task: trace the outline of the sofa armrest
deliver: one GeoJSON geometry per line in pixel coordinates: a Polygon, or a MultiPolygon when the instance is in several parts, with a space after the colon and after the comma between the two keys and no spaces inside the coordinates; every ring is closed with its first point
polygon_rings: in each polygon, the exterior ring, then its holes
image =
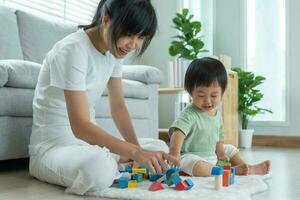
{"type": "Polygon", "coordinates": [[[147,84],[160,84],[164,79],[162,72],[158,69],[154,67],[150,66],[142,65],[123,65],[122,68],[122,72],[123,76],[121,76],[125,79],[133,80],[141,82],[147,84]]]}
{"type": "Polygon", "coordinates": [[[21,88],[34,89],[37,83],[38,77],[39,72],[41,68],[41,65],[33,62],[21,60],[0,60],[0,87],[4,87],[4,86],[16,88],[21,88]]]}

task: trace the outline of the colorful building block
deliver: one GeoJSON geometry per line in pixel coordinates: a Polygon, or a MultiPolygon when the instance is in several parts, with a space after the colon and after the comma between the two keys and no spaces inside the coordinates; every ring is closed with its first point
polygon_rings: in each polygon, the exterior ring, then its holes
{"type": "Polygon", "coordinates": [[[128,181],[128,188],[136,188],[138,185],[136,180],[132,180],[128,181]]]}
{"type": "Polygon", "coordinates": [[[231,169],[230,181],[230,185],[233,185],[235,182],[235,177],[236,169],[237,168],[233,167],[231,169]]]}
{"type": "Polygon", "coordinates": [[[223,187],[228,187],[230,184],[230,170],[224,170],[223,177],[222,181],[223,179],[223,187]]]}
{"type": "Polygon", "coordinates": [[[170,186],[174,184],[176,185],[177,184],[181,181],[181,178],[180,178],[178,173],[173,173],[169,179],[167,181],[167,185],[170,186]]]}
{"type": "Polygon", "coordinates": [[[136,180],[138,182],[142,182],[143,180],[144,175],[142,174],[133,174],[132,176],[132,180],[136,180]]]}
{"type": "Polygon", "coordinates": [[[191,179],[187,178],[189,179],[186,179],[184,180],[188,187],[188,191],[189,190],[194,186],[194,184],[191,179]]]}
{"type": "Polygon", "coordinates": [[[218,160],[216,164],[216,166],[222,166],[220,167],[227,166],[231,166],[231,163],[229,161],[223,160],[218,160]]]}
{"type": "Polygon", "coordinates": [[[176,189],[177,190],[188,190],[188,186],[186,182],[184,181],[179,182],[178,185],[177,183],[175,187],[176,189]]]}
{"type": "Polygon", "coordinates": [[[126,177],[121,177],[118,182],[118,187],[121,188],[127,188],[128,186],[128,178],[126,177]]]}
{"type": "Polygon", "coordinates": [[[155,182],[153,183],[152,183],[150,187],[147,189],[150,191],[156,191],[164,189],[163,185],[159,182],[155,182]]]}
{"type": "Polygon", "coordinates": [[[149,175],[149,179],[151,182],[156,181],[163,176],[165,175],[163,173],[159,173],[157,174],[151,174],[149,175]]]}
{"type": "Polygon", "coordinates": [[[169,179],[173,173],[179,173],[180,169],[176,168],[169,168],[166,173],[166,179],[169,180],[169,179]]]}
{"type": "Polygon", "coordinates": [[[211,174],[213,176],[215,176],[214,186],[215,190],[220,190],[222,187],[222,176],[224,171],[222,167],[216,166],[215,165],[212,169],[211,174]]]}

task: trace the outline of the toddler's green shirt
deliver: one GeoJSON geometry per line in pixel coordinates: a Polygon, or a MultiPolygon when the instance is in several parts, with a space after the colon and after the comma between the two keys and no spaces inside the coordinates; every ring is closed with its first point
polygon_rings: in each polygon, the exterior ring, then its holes
{"type": "Polygon", "coordinates": [[[181,150],[181,154],[192,153],[201,156],[201,157],[214,156],[216,148],[216,143],[220,141],[224,141],[224,130],[222,117],[219,110],[215,116],[210,116],[205,112],[202,111],[197,107],[193,104],[190,104],[184,109],[178,118],[174,121],[169,130],[169,135],[171,136],[176,128],[181,130],[186,136],[181,150]]]}

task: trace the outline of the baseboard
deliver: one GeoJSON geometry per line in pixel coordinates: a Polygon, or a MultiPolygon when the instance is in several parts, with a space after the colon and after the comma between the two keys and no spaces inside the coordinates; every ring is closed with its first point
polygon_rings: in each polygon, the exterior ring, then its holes
{"type": "Polygon", "coordinates": [[[254,137],[253,135],[253,140],[252,145],[255,146],[265,146],[280,147],[299,148],[300,148],[300,137],[292,136],[277,136],[259,135],[255,135],[254,137]]]}

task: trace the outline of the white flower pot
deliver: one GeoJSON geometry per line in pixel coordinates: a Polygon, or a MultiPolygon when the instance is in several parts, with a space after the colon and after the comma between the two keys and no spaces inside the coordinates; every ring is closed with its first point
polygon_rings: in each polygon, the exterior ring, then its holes
{"type": "Polygon", "coordinates": [[[239,146],[242,148],[251,148],[252,144],[252,141],[254,129],[241,129],[243,130],[239,130],[239,137],[240,141],[239,146]]]}

